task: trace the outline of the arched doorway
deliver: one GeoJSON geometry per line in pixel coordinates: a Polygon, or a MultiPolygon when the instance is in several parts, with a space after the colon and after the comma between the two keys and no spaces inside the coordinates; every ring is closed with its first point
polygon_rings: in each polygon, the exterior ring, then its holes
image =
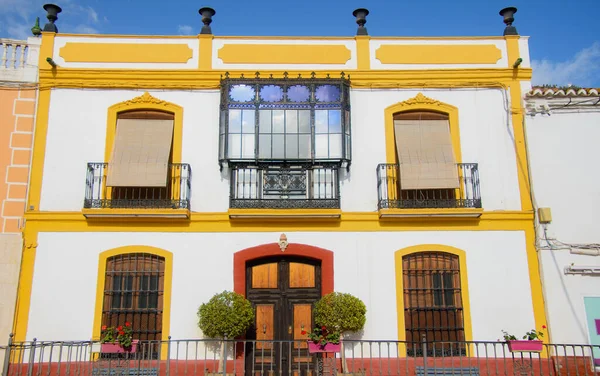
{"type": "Polygon", "coordinates": [[[247,334],[247,339],[257,341],[249,343],[245,350],[247,374],[268,373],[283,375],[309,375],[314,369],[314,362],[307,349],[306,337],[301,331],[311,331],[313,326],[313,305],[321,296],[333,291],[333,253],[324,249],[298,244],[291,244],[283,251],[274,243],[243,250],[234,255],[234,285],[235,291],[244,295],[251,301],[255,310],[255,324],[247,334]]]}

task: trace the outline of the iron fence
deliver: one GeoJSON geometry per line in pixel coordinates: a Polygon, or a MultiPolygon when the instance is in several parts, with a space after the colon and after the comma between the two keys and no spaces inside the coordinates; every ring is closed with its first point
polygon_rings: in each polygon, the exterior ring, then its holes
{"type": "Polygon", "coordinates": [[[162,187],[110,187],[106,185],[109,168],[109,163],[88,163],[86,181],[84,208],[109,208],[132,209],[190,209],[191,187],[191,168],[189,164],[168,164],[166,184],[162,187]]]}
{"type": "MultiPolygon", "coordinates": [[[[379,164],[377,167],[378,209],[413,209],[436,208],[481,208],[481,197],[478,164],[474,163],[456,163],[457,172],[454,178],[458,179],[458,188],[410,189],[403,185],[402,176],[402,165],[396,164],[379,164]]],[[[447,183],[448,177],[441,178],[447,183]]],[[[437,187],[444,184],[433,184],[437,187]]]]}
{"type": "Polygon", "coordinates": [[[230,340],[224,341],[191,339],[186,340],[150,341],[141,344],[134,353],[104,354],[99,343],[91,341],[38,341],[9,343],[1,376],[157,376],[252,375],[256,376],[345,375],[452,376],[459,375],[482,376],[511,375],[589,376],[600,375],[600,346],[560,344],[544,344],[541,352],[511,352],[505,342],[424,342],[419,344],[424,350],[421,356],[406,355],[409,343],[401,341],[344,340],[342,350],[337,353],[308,353],[306,341],[286,341],[230,340]],[[444,351],[452,347],[466,351],[444,351]],[[151,354],[156,348],[159,354],[151,354]]]}

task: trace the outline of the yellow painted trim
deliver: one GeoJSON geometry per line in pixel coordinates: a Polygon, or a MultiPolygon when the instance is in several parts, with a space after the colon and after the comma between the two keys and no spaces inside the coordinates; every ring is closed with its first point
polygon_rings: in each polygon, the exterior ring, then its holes
{"type": "Polygon", "coordinates": [[[356,36],[357,61],[357,68],[360,70],[369,70],[370,68],[370,36],[356,36]]]}
{"type": "MultiPolygon", "coordinates": [[[[520,81],[518,74],[521,68],[513,68],[513,80],[509,86],[510,90],[511,116],[514,138],[517,163],[517,171],[521,201],[521,206],[522,210],[528,211],[533,210],[530,188],[531,190],[529,172],[527,160],[527,152],[525,142],[525,133],[523,124],[524,118],[524,113],[522,95],[520,81]]],[[[508,62],[510,66],[520,57],[519,46],[519,36],[506,36],[507,49],[508,53],[508,62]]]]}
{"type": "Polygon", "coordinates": [[[229,209],[228,212],[229,217],[233,219],[250,219],[254,220],[258,218],[282,220],[287,219],[296,220],[309,219],[307,220],[324,219],[338,220],[341,217],[342,211],[338,209],[291,209],[287,210],[267,209],[229,209]]]}
{"type": "Polygon", "coordinates": [[[213,34],[199,34],[198,38],[199,42],[199,51],[198,68],[201,70],[208,70],[212,69],[212,60],[213,38],[213,34]]]}
{"type": "Polygon", "coordinates": [[[386,44],[379,47],[375,52],[376,58],[383,64],[495,64],[502,58],[502,53],[494,44],[484,45],[442,45],[438,44],[416,45],[390,45],[386,44]]]}
{"type": "MultiPolygon", "coordinates": [[[[105,282],[106,266],[108,258],[116,255],[136,253],[147,253],[159,256],[165,258],[165,264],[163,296],[162,338],[162,341],[168,341],[170,333],[171,299],[173,268],[173,253],[159,248],[139,245],[130,245],[109,250],[102,252],[99,256],[96,295],[94,314],[92,338],[97,341],[100,337],[101,329],[104,290],[105,282]]],[[[163,343],[161,351],[161,359],[166,360],[168,343],[163,343]]]]}
{"type": "Polygon", "coordinates": [[[456,161],[461,164],[462,158],[460,138],[460,130],[458,120],[458,110],[456,107],[425,96],[421,92],[414,97],[387,107],[384,111],[385,121],[386,162],[394,164],[398,162],[397,159],[393,116],[397,113],[407,111],[419,110],[440,112],[448,115],[449,119],[450,132],[456,161]]]}
{"type": "MultiPolygon", "coordinates": [[[[422,244],[401,249],[395,252],[396,305],[397,309],[398,341],[406,341],[405,330],[404,305],[402,262],[403,256],[410,254],[431,251],[450,253],[459,257],[461,292],[463,307],[463,314],[465,341],[473,341],[471,316],[468,277],[465,251],[451,246],[436,244],[422,244]]],[[[402,358],[406,356],[406,349],[400,348],[402,358]]],[[[469,351],[470,355],[474,352],[469,351]]]]}
{"type": "Polygon", "coordinates": [[[33,282],[36,253],[36,249],[38,245],[38,233],[27,228],[23,233],[24,242],[18,286],[17,299],[14,319],[13,324],[14,342],[21,342],[26,340],[30,309],[31,297],[33,282]]]}
{"type": "Polygon", "coordinates": [[[478,221],[483,213],[483,209],[472,208],[463,208],[449,209],[443,208],[445,209],[380,209],[379,212],[380,217],[390,217],[389,220],[405,220],[417,217],[437,217],[443,219],[454,221],[460,220],[471,221],[478,221]],[[391,218],[395,216],[398,218],[391,218]]]}
{"type": "Polygon", "coordinates": [[[59,55],[68,63],[72,62],[87,63],[187,63],[193,56],[193,50],[186,44],[159,44],[137,43],[89,43],[67,42],[59,51],[59,55]]]}
{"type": "MultiPolygon", "coordinates": [[[[543,330],[542,326],[547,325],[548,322],[546,314],[545,301],[544,301],[541,277],[538,255],[535,245],[536,238],[533,220],[525,230],[525,237],[529,275],[530,279],[533,310],[536,330],[543,331],[549,335],[541,339],[546,343],[552,343],[548,330],[543,330]]],[[[548,354],[545,348],[542,353],[542,357],[547,357],[548,354]]]]}
{"type": "Polygon", "coordinates": [[[173,141],[172,163],[181,163],[182,145],[183,109],[181,106],[156,98],[151,95],[146,91],[144,94],[129,100],[114,104],[108,108],[107,125],[105,149],[105,161],[107,164],[110,160],[114,142],[114,138],[116,133],[117,119],[119,113],[132,110],[155,110],[172,113],[174,116],[173,141]]]}
{"type": "Polygon", "coordinates": [[[351,58],[351,51],[344,45],[317,44],[311,45],[291,44],[287,45],[281,44],[226,44],[218,50],[218,57],[224,64],[240,64],[244,63],[251,64],[346,64],[351,58]]]}
{"type": "Polygon", "coordinates": [[[324,36],[215,36],[215,40],[255,40],[259,41],[268,40],[316,40],[318,41],[323,40],[352,40],[352,37],[346,37],[324,36]]]}
{"type": "Polygon", "coordinates": [[[449,221],[442,218],[411,218],[400,221],[386,221],[380,220],[378,212],[342,212],[340,220],[307,220],[285,221],[268,219],[261,219],[242,221],[231,221],[228,212],[204,213],[192,213],[189,221],[166,221],[161,218],[139,218],[133,222],[130,218],[113,218],[100,226],[86,219],[81,212],[29,212],[25,214],[28,230],[47,232],[200,232],[242,232],[289,231],[350,232],[373,231],[522,231],[532,224],[533,213],[514,211],[490,211],[482,213],[478,221],[449,221]]]}
{"type": "MultiPolygon", "coordinates": [[[[214,70],[210,71],[196,70],[100,69],[64,68],[60,67],[52,71],[48,69],[40,69],[40,88],[95,88],[170,89],[219,89],[221,77],[225,74],[225,70],[214,70]]],[[[516,76],[513,69],[449,69],[415,70],[343,70],[350,75],[352,88],[392,88],[429,87],[433,88],[478,87],[507,87],[513,79],[530,80],[532,71],[530,68],[517,69],[516,76]]],[[[288,70],[289,77],[294,77],[300,74],[304,77],[310,77],[312,70],[288,70]]],[[[320,70],[316,72],[317,77],[324,77],[328,74],[332,77],[339,76],[340,70],[320,70]]],[[[260,74],[276,77],[283,77],[284,70],[263,70],[260,74]]],[[[243,74],[247,77],[253,76],[257,70],[238,70],[231,72],[233,77],[243,74]]]]}
{"type": "Polygon", "coordinates": [[[402,41],[411,40],[435,40],[433,41],[442,40],[460,40],[458,41],[467,40],[504,40],[504,36],[436,36],[412,36],[408,37],[396,36],[380,36],[376,37],[372,37],[371,40],[404,40],[402,41]]]}
{"type": "Polygon", "coordinates": [[[169,220],[178,219],[188,219],[190,216],[190,211],[187,209],[153,209],[149,210],[141,209],[82,209],[82,213],[87,219],[94,219],[103,220],[105,219],[114,220],[114,217],[133,218],[137,217],[140,218],[169,218],[169,220]]]}
{"type": "MultiPolygon", "coordinates": [[[[41,195],[43,170],[44,166],[50,102],[51,92],[48,88],[40,88],[37,101],[36,122],[34,133],[33,152],[31,166],[31,171],[28,192],[28,203],[25,210],[39,210],[41,195]]],[[[53,56],[54,43],[56,34],[48,32],[42,32],[42,38],[39,56],[39,62],[40,72],[45,71],[53,77],[56,73],[56,69],[50,69],[50,65],[46,62],[46,58],[53,56]]]]}

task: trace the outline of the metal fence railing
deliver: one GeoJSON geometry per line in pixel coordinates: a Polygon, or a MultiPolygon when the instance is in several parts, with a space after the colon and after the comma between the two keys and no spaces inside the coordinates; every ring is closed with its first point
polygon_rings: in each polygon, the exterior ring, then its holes
{"type": "Polygon", "coordinates": [[[464,375],[476,376],[517,375],[596,376],[600,374],[600,346],[560,344],[544,344],[541,352],[511,352],[505,342],[424,342],[419,344],[423,350],[420,356],[407,355],[407,342],[396,341],[344,340],[342,350],[336,353],[309,353],[306,341],[229,340],[225,341],[192,339],[186,340],[150,341],[138,344],[135,353],[106,353],[98,342],[88,341],[50,341],[10,342],[6,349],[2,376],[159,376],[250,375],[256,376],[347,375],[449,376],[464,375]],[[450,351],[454,348],[465,349],[460,351],[450,351]]]}

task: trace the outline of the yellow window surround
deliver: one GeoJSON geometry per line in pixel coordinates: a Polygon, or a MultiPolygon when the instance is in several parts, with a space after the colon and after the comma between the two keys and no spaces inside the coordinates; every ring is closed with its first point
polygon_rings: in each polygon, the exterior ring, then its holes
{"type": "MultiPolygon", "coordinates": [[[[406,341],[404,305],[403,267],[402,258],[406,255],[423,252],[442,252],[452,254],[458,256],[459,260],[461,293],[463,312],[463,317],[465,341],[473,341],[469,292],[468,285],[466,255],[465,251],[454,247],[437,244],[422,244],[401,249],[395,252],[395,270],[396,292],[396,298],[398,333],[398,341],[406,341]]],[[[406,357],[406,346],[401,345],[399,348],[399,357],[406,357]]],[[[466,353],[473,353],[472,348],[466,353]]]]}
{"type": "Polygon", "coordinates": [[[161,350],[161,359],[166,361],[168,343],[170,332],[171,296],[173,269],[173,255],[171,252],[158,248],[147,246],[135,245],[131,245],[108,250],[100,253],[99,257],[97,281],[92,337],[95,341],[100,338],[102,321],[102,315],[104,300],[104,292],[106,272],[106,267],[108,258],[118,255],[131,254],[139,254],[143,253],[155,255],[163,257],[165,261],[164,272],[163,301],[162,323],[161,350]]]}

